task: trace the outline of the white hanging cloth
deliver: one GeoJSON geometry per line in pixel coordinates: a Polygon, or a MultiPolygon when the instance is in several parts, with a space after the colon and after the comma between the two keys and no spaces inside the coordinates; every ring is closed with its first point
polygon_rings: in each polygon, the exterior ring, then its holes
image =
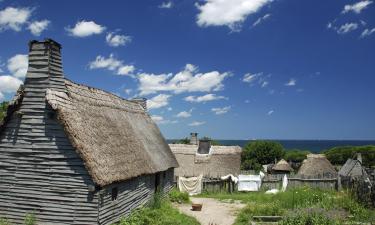
{"type": "Polygon", "coordinates": [[[178,177],[178,187],[181,192],[186,192],[190,194],[188,195],[193,195],[200,194],[202,191],[202,185],[203,175],[201,174],[200,176],[196,177],[184,178],[186,177],[178,177]]]}

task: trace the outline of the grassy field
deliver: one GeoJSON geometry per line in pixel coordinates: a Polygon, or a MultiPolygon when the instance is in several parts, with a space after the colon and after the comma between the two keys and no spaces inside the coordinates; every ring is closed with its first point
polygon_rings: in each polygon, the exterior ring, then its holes
{"type": "Polygon", "coordinates": [[[169,201],[162,201],[160,207],[149,207],[143,208],[137,211],[127,218],[122,219],[118,225],[175,225],[199,225],[199,222],[195,219],[186,215],[180,213],[177,209],[173,208],[169,201]]]}
{"type": "Polygon", "coordinates": [[[239,212],[235,225],[248,225],[253,216],[284,216],[284,220],[279,223],[287,225],[302,224],[339,224],[345,221],[368,222],[375,222],[375,210],[365,208],[357,202],[346,192],[324,191],[305,187],[286,191],[273,195],[267,195],[262,192],[242,193],[235,193],[231,194],[225,193],[218,193],[212,194],[208,193],[200,195],[202,197],[210,197],[222,200],[228,201],[228,199],[235,200],[239,200],[247,205],[244,209],[239,212]]]}

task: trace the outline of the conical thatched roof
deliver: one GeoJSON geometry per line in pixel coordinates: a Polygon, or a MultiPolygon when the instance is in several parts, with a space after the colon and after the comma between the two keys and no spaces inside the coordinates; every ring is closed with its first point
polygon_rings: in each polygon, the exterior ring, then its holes
{"type": "Polygon", "coordinates": [[[283,159],[281,159],[277,164],[272,167],[272,170],[277,171],[284,171],[289,172],[293,171],[293,170],[289,164],[288,163],[288,162],[283,159]]]}
{"type": "Polygon", "coordinates": [[[306,159],[303,161],[301,166],[297,174],[297,175],[301,176],[310,177],[337,177],[337,172],[333,166],[325,156],[326,155],[320,154],[308,154],[306,159]]]}
{"type": "Polygon", "coordinates": [[[65,84],[66,90],[58,91],[48,89],[46,98],[48,102],[57,112],[57,116],[59,120],[63,125],[67,135],[76,149],[83,159],[86,167],[95,182],[101,186],[107,185],[111,183],[125,180],[145,174],[151,174],[169,169],[178,166],[176,159],[170,149],[158,128],[146,112],[142,105],[136,102],[126,100],[101,90],[74,83],[66,79],[65,84]]]}

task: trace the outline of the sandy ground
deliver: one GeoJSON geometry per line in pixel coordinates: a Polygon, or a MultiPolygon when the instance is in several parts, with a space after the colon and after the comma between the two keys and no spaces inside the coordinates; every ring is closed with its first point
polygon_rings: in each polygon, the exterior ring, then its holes
{"type": "Polygon", "coordinates": [[[236,215],[241,208],[245,207],[245,204],[237,202],[232,203],[222,202],[215,199],[207,198],[191,198],[192,203],[203,203],[202,211],[191,211],[191,204],[176,204],[175,207],[179,209],[183,213],[194,217],[203,225],[231,225],[235,222],[236,215]]]}

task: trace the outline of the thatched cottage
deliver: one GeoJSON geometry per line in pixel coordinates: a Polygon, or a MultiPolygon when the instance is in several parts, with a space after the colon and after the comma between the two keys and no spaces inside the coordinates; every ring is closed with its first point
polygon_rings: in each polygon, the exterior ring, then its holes
{"type": "Polygon", "coordinates": [[[209,140],[202,140],[198,141],[197,134],[192,132],[190,144],[169,144],[169,145],[179,164],[179,168],[175,168],[175,176],[190,177],[198,176],[202,174],[204,178],[219,178],[231,174],[235,176],[238,176],[240,172],[241,158],[241,147],[237,146],[223,146],[211,145],[209,140]]]}
{"type": "Polygon", "coordinates": [[[0,217],[5,217],[14,223],[22,223],[26,213],[34,213],[40,224],[111,224],[150,200],[157,189],[166,192],[173,186],[173,168],[179,165],[158,128],[147,113],[143,103],[137,100],[126,100],[104,91],[75,83],[64,78],[61,61],[60,44],[48,38],[44,41],[31,41],[29,45],[29,65],[24,85],[18,92],[10,105],[6,116],[0,127],[0,217]]]}
{"type": "Polygon", "coordinates": [[[310,178],[337,178],[337,172],[325,155],[321,154],[308,154],[306,159],[303,161],[301,166],[298,171],[297,176],[301,177],[310,178]]]}

